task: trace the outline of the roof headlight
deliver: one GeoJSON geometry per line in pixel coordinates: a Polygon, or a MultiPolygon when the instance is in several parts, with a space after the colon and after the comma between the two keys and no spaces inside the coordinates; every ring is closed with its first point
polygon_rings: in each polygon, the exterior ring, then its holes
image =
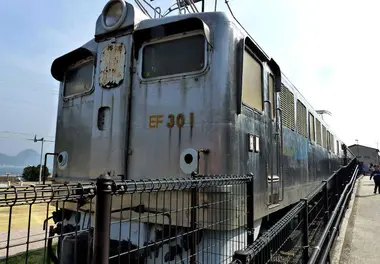
{"type": "Polygon", "coordinates": [[[108,31],[114,30],[116,29],[122,24],[126,17],[127,13],[127,6],[124,0],[110,0],[105,6],[103,9],[102,14],[102,26],[108,31]]]}

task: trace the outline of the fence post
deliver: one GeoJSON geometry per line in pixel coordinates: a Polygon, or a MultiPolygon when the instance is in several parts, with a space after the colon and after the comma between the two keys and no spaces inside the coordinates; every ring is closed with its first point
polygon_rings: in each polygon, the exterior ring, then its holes
{"type": "Polygon", "coordinates": [[[334,207],[335,207],[339,200],[340,192],[340,183],[339,179],[341,172],[342,168],[340,169],[336,172],[336,173],[334,177],[335,179],[335,200],[334,207]]]}
{"type": "Polygon", "coordinates": [[[324,218],[324,226],[326,227],[329,220],[330,211],[329,211],[328,194],[328,183],[325,179],[324,181],[322,181],[324,185],[323,189],[324,203],[324,211],[325,209],[324,218]]]}
{"type": "Polygon", "coordinates": [[[110,176],[106,173],[98,177],[96,185],[97,187],[96,204],[95,219],[94,240],[93,263],[96,264],[105,264],[109,262],[110,231],[111,209],[112,193],[111,195],[112,187],[112,181],[110,176]]]}
{"type": "MultiPolygon", "coordinates": [[[[247,246],[249,246],[253,244],[254,240],[254,177],[253,173],[249,173],[248,176],[250,176],[251,180],[246,183],[246,193],[247,201],[246,199],[247,219],[247,246]]],[[[238,261],[237,263],[239,263],[246,264],[251,262],[252,261],[249,250],[236,250],[233,256],[233,260],[238,261]]]]}
{"type": "Polygon", "coordinates": [[[254,177],[252,173],[249,173],[251,174],[247,174],[251,177],[251,181],[247,181],[247,188],[246,192],[247,198],[247,238],[248,245],[249,245],[253,244],[254,240],[254,177]]]}
{"type": "Polygon", "coordinates": [[[309,249],[308,232],[308,212],[308,199],[300,199],[305,202],[305,206],[302,215],[303,213],[303,226],[302,224],[303,236],[302,242],[303,248],[303,258],[302,256],[303,262],[304,264],[308,264],[307,263],[309,259],[309,255],[308,251],[309,249]]]}

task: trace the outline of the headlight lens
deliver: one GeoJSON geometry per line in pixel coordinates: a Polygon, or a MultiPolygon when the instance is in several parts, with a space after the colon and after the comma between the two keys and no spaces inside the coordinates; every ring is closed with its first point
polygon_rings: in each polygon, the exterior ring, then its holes
{"type": "Polygon", "coordinates": [[[105,13],[105,23],[107,27],[109,27],[113,26],[118,22],[122,15],[122,9],[123,11],[122,4],[119,2],[115,2],[109,6],[107,11],[105,13]]]}
{"type": "Polygon", "coordinates": [[[122,0],[110,0],[106,5],[103,10],[102,15],[103,13],[103,27],[108,30],[113,30],[120,26],[121,24],[124,20],[126,16],[127,11],[127,7],[124,1],[122,0]]]}

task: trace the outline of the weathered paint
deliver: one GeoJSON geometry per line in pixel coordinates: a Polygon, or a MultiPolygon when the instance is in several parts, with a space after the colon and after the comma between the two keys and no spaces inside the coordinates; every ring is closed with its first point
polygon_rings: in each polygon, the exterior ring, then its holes
{"type": "MultiPolygon", "coordinates": [[[[280,126],[280,114],[271,119],[269,114],[272,110],[266,103],[263,111],[258,111],[249,107],[236,104],[239,87],[236,71],[240,67],[238,43],[248,37],[231,18],[221,13],[188,14],[185,18],[198,17],[210,28],[207,41],[211,46],[206,46],[205,71],[144,81],[138,69],[142,58],[137,55],[140,50],[132,38],[137,31],[156,26],[162,31],[163,24],[183,20],[183,16],[171,16],[154,20],[147,19],[135,24],[133,6],[128,4],[128,31],[120,31],[111,38],[109,34],[101,36],[102,32],[97,25],[97,39],[84,45],[93,55],[96,61],[92,92],[66,101],[59,99],[55,152],[68,152],[68,164],[64,169],[55,167],[56,180],[63,182],[86,181],[96,178],[107,169],[113,179],[125,178],[135,180],[161,178],[179,178],[190,175],[180,168],[180,157],[184,150],[191,149],[195,150],[208,149],[207,153],[199,154],[199,172],[207,174],[254,174],[254,197],[255,239],[260,231],[261,219],[277,210],[287,207],[303,198],[334,170],[339,167],[339,157],[285,127],[282,134],[284,141],[282,154],[276,129],[280,126]],[[259,153],[248,151],[248,134],[256,135],[259,139],[259,153]],[[270,200],[280,203],[273,207],[267,207],[270,200]],[[283,171],[278,169],[281,160],[283,171]],[[135,46],[135,56],[130,56],[135,46]]],[[[242,230],[247,221],[244,212],[247,198],[240,186],[228,185],[198,192],[198,204],[223,204],[215,210],[199,205],[196,210],[197,226],[205,228],[205,234],[195,252],[201,252],[203,262],[218,263],[225,259],[223,255],[231,256],[235,250],[245,248],[246,230],[242,230]],[[198,250],[218,243],[218,248],[207,252],[198,250]]],[[[113,196],[112,209],[120,209],[122,204],[134,206],[143,205],[152,210],[169,211],[172,223],[179,232],[191,226],[189,206],[191,195],[185,192],[173,194],[169,189],[159,192],[131,195],[113,196]]],[[[119,239],[121,233],[126,240],[141,247],[156,239],[152,234],[161,225],[169,225],[168,218],[141,217],[141,213],[123,211],[110,215],[117,223],[111,226],[111,238],[119,239]],[[119,218],[127,219],[140,219],[140,223],[123,223],[120,231],[119,218]]],[[[271,72],[267,64],[263,61],[263,101],[270,101],[268,76],[271,72]]],[[[149,258],[148,263],[163,263],[163,256],[167,254],[169,245],[165,244],[158,257],[149,258]]],[[[294,93],[295,99],[302,97],[293,85],[282,76],[284,83],[294,93]]],[[[77,204],[67,202],[65,209],[77,212],[77,204]]],[[[94,208],[94,204],[84,204],[82,210],[94,208]]],[[[307,109],[317,116],[312,107],[306,104],[307,109]]],[[[279,96],[275,93],[274,100],[279,105],[279,96]]],[[[82,226],[86,218],[81,216],[82,226]]],[[[61,95],[64,86],[61,82],[61,95]]]]}
{"type": "MultiPolygon", "coordinates": [[[[255,198],[254,217],[258,219],[298,201],[302,198],[339,166],[339,158],[320,146],[313,144],[296,132],[285,128],[283,134],[284,144],[283,153],[276,152],[279,142],[275,137],[275,126],[278,121],[278,115],[272,120],[268,115],[272,109],[266,104],[265,111],[260,111],[244,106],[241,113],[237,114],[236,97],[239,88],[235,72],[239,65],[237,43],[246,37],[245,33],[234,26],[234,21],[221,13],[201,13],[187,15],[202,19],[210,28],[212,47],[207,46],[205,68],[204,72],[181,76],[167,76],[157,80],[143,80],[140,75],[141,56],[131,56],[133,41],[131,34],[120,35],[115,38],[108,38],[92,44],[96,58],[96,72],[94,84],[94,92],[88,96],[93,101],[87,112],[68,110],[75,108],[77,101],[73,101],[71,106],[64,115],[63,102],[59,107],[59,121],[57,127],[56,152],[66,151],[69,155],[69,163],[66,170],[58,170],[57,179],[63,181],[96,178],[105,170],[110,170],[115,179],[120,179],[120,174],[131,180],[139,180],[143,178],[180,178],[189,176],[182,172],[180,165],[181,153],[187,149],[209,149],[208,153],[199,156],[199,172],[209,174],[240,174],[253,173],[255,177],[255,198]],[[282,194],[284,198],[279,205],[268,210],[268,178],[271,174],[278,176],[282,194]],[[248,133],[259,137],[260,153],[248,151],[248,133]],[[98,114],[101,107],[109,107],[109,115],[104,115],[106,123],[102,124],[103,116],[98,114]],[[72,130],[73,126],[78,126],[79,138],[72,130]],[[280,160],[283,165],[283,173],[277,169],[280,160]]],[[[180,16],[151,20],[145,20],[135,25],[134,30],[156,26],[160,28],[164,23],[184,19],[180,16]]],[[[268,77],[270,70],[263,62],[263,89],[264,101],[269,100],[268,77]]],[[[296,99],[302,97],[292,84],[283,76],[284,83],[294,94],[296,99]]],[[[314,111],[309,105],[305,104],[309,111],[314,111]]],[[[163,199],[166,195],[160,194],[158,199],[163,199]]],[[[274,101],[280,101],[277,93],[274,101]]],[[[232,202],[229,208],[235,208],[232,202]]],[[[231,193],[237,192],[232,188],[231,193]]],[[[144,203],[149,204],[147,198],[144,203]]]]}
{"type": "Polygon", "coordinates": [[[104,88],[113,88],[119,86],[123,82],[124,76],[124,72],[125,56],[126,52],[125,47],[123,43],[112,43],[105,46],[101,54],[100,67],[99,84],[104,88]]]}
{"type": "Polygon", "coordinates": [[[307,139],[302,136],[300,136],[298,142],[296,151],[294,157],[295,160],[307,160],[308,158],[308,139],[307,139]]]}

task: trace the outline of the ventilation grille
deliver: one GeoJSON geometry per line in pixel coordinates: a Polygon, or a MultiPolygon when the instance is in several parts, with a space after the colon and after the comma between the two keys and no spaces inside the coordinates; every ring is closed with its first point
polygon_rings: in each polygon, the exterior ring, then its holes
{"type": "Polygon", "coordinates": [[[294,131],[295,130],[295,126],[294,105],[294,95],[285,87],[283,85],[280,94],[280,108],[282,112],[282,122],[284,126],[294,131]]]}
{"type": "Polygon", "coordinates": [[[317,144],[322,145],[321,132],[321,124],[319,120],[317,118],[316,120],[316,140],[317,144]]]}
{"type": "Polygon", "coordinates": [[[303,137],[307,137],[307,113],[306,108],[298,99],[297,102],[297,130],[299,134],[305,136],[303,137]]]}

